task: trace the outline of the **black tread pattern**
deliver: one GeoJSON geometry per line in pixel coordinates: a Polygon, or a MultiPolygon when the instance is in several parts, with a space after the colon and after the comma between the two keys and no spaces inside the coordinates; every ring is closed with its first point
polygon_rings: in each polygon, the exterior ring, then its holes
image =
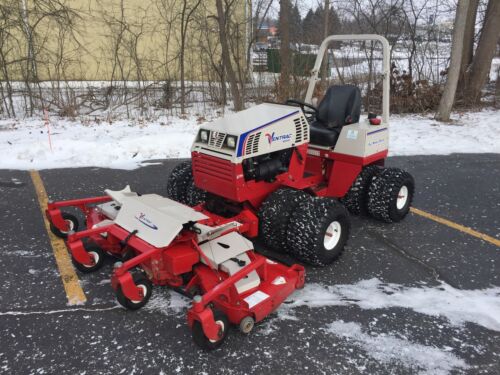
{"type": "Polygon", "coordinates": [[[324,266],[331,263],[338,258],[344,249],[346,243],[349,236],[350,226],[349,215],[346,208],[339,202],[332,198],[326,198],[316,197],[312,199],[302,202],[296,209],[291,218],[288,230],[288,242],[291,254],[303,261],[310,264],[318,266],[324,266]],[[325,232],[329,225],[332,221],[339,221],[342,231],[341,238],[335,248],[331,250],[326,250],[323,243],[325,232]]]}
{"type": "Polygon", "coordinates": [[[188,189],[193,183],[192,169],[191,165],[191,161],[185,161],[177,165],[172,171],[168,179],[167,190],[167,197],[176,201],[184,204],[188,204],[188,200],[187,193],[188,189]]]}
{"type": "Polygon", "coordinates": [[[289,222],[293,212],[299,204],[306,200],[313,198],[305,192],[288,188],[283,188],[277,190],[268,196],[262,205],[259,211],[259,222],[260,228],[259,233],[261,238],[267,246],[276,251],[284,253],[288,252],[288,247],[287,234],[289,222]]]}
{"type": "Polygon", "coordinates": [[[368,196],[368,190],[373,178],[383,170],[380,166],[374,165],[371,165],[364,167],[355,180],[346,195],[342,198],[342,202],[353,215],[368,214],[367,206],[368,196]]]}
{"type": "Polygon", "coordinates": [[[389,223],[397,222],[403,219],[409,211],[412,202],[414,191],[414,178],[407,172],[398,168],[388,168],[383,170],[380,174],[374,177],[368,191],[368,210],[370,214],[375,219],[389,223]],[[399,191],[403,185],[407,186],[409,193],[407,204],[400,210],[398,210],[396,204],[399,191]]]}
{"type": "Polygon", "coordinates": [[[195,206],[197,205],[205,202],[207,197],[207,192],[201,189],[194,185],[193,181],[188,187],[186,197],[187,204],[190,206],[195,206]]]}

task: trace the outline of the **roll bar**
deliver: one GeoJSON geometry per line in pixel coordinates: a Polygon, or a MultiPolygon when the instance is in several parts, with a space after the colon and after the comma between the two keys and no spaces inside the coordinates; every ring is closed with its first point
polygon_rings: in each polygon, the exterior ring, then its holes
{"type": "Polygon", "coordinates": [[[312,97],[318,78],[319,71],[326,51],[329,44],[334,41],[372,41],[381,42],[383,49],[383,74],[383,94],[382,119],[385,124],[388,124],[390,109],[390,46],[388,40],[383,36],[372,34],[361,34],[357,35],[332,35],[325,38],[321,45],[313,68],[310,77],[305,99],[305,102],[311,104],[312,97]]]}

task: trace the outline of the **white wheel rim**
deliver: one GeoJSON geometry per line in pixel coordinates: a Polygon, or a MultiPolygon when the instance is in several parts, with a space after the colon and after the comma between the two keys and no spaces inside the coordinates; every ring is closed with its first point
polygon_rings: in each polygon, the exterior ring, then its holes
{"type": "Polygon", "coordinates": [[[400,189],[398,193],[398,195],[396,203],[397,209],[400,210],[406,205],[408,198],[408,190],[407,186],[403,185],[400,189]]]}
{"type": "Polygon", "coordinates": [[[87,252],[94,258],[94,265],[91,265],[91,266],[83,264],[83,266],[87,268],[91,268],[95,266],[99,261],[100,257],[98,253],[94,251],[89,251],[91,252],[87,252]]]}
{"type": "MultiPolygon", "coordinates": [[[[147,291],[147,287],[145,285],[141,284],[137,286],[138,288],[142,289],[143,295],[145,298],[147,291]]],[[[132,303],[137,304],[141,303],[143,301],[141,300],[131,300],[132,303]]]]}
{"type": "MultiPolygon", "coordinates": [[[[225,326],[223,321],[219,320],[215,322],[215,323],[221,327],[222,331],[223,332],[224,332],[225,326]]],[[[221,339],[215,340],[210,339],[208,340],[212,343],[215,343],[219,341],[221,339]]]]}
{"type": "Polygon", "coordinates": [[[341,235],[342,227],[341,229],[341,224],[337,221],[333,221],[333,222],[329,224],[325,233],[324,240],[324,245],[325,249],[330,250],[332,250],[339,243],[341,235]]]}
{"type": "Polygon", "coordinates": [[[65,221],[68,225],[68,231],[61,231],[61,233],[66,234],[73,230],[75,225],[74,226],[74,222],[72,220],[66,219],[65,221]]]}

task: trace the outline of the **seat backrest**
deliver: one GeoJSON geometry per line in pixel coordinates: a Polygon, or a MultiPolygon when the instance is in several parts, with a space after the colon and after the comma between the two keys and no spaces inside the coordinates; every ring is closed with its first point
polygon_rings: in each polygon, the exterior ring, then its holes
{"type": "Polygon", "coordinates": [[[326,127],[331,128],[338,128],[345,125],[359,122],[359,119],[361,111],[361,93],[358,87],[350,85],[335,85],[330,87],[329,87],[324,97],[318,107],[317,120],[326,127]]]}

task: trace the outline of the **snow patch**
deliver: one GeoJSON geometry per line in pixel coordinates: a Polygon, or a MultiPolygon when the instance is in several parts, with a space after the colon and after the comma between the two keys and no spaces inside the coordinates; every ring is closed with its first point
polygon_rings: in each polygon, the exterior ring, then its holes
{"type": "MultiPolygon", "coordinates": [[[[7,120],[0,120],[0,152],[2,156],[2,169],[18,169],[22,170],[37,169],[86,167],[90,166],[120,169],[131,169],[153,164],[148,160],[189,157],[192,141],[199,128],[197,118],[191,117],[186,119],[174,118],[161,118],[155,121],[141,122],[117,121],[113,123],[79,120],[71,121],[67,119],[51,118],[50,124],[52,149],[50,149],[48,133],[43,119],[7,120]]],[[[391,155],[442,155],[454,153],[500,153],[500,111],[486,110],[479,112],[472,112],[454,116],[451,124],[443,124],[433,120],[431,116],[405,115],[396,115],[391,117],[390,143],[389,150],[391,155]]]]}
{"type": "Polygon", "coordinates": [[[451,325],[460,326],[467,322],[476,324],[491,330],[500,332],[500,287],[492,287],[487,289],[471,290],[461,290],[444,283],[437,286],[407,287],[399,284],[385,283],[376,278],[363,280],[355,284],[342,284],[331,286],[326,286],[318,284],[309,284],[289,297],[288,303],[283,305],[278,312],[280,318],[286,319],[293,314],[293,309],[300,306],[314,307],[355,305],[363,309],[406,308],[425,315],[440,317],[447,319],[451,325]]]}
{"type": "Polygon", "coordinates": [[[404,155],[445,155],[453,153],[500,153],[500,111],[489,110],[478,112],[471,112],[458,115],[454,113],[451,123],[441,123],[435,120],[430,116],[408,115],[393,115],[390,120],[389,156],[404,155]]]}
{"type": "Polygon", "coordinates": [[[163,314],[168,315],[184,313],[186,309],[190,307],[190,300],[176,292],[166,290],[159,293],[154,293],[152,297],[143,308],[151,311],[160,312],[163,314]]]}
{"type": "Polygon", "coordinates": [[[452,370],[465,369],[469,367],[465,361],[457,357],[445,349],[427,346],[401,339],[389,334],[371,334],[363,332],[359,324],[352,322],[345,322],[341,320],[332,323],[327,326],[326,331],[355,344],[365,351],[370,356],[379,362],[386,364],[398,363],[411,370],[412,373],[440,375],[449,374],[452,370]]]}

